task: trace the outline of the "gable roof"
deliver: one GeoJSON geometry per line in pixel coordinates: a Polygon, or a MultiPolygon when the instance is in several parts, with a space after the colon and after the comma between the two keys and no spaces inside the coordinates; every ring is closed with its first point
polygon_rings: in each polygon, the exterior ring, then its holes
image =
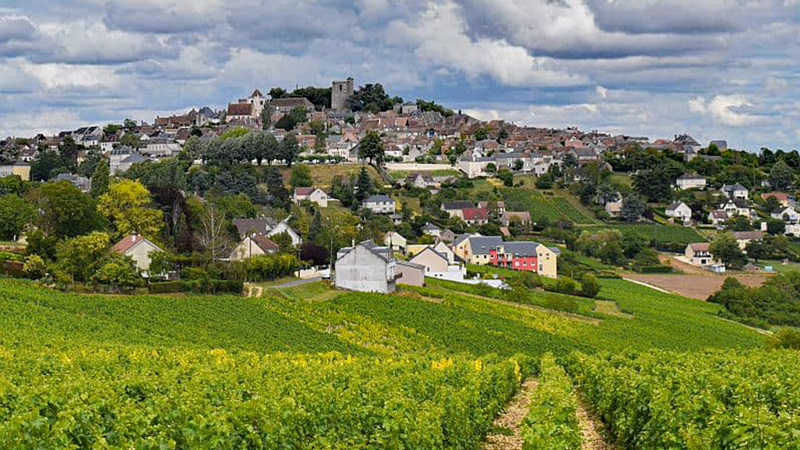
{"type": "Polygon", "coordinates": [[[678,181],[689,180],[704,180],[707,178],[696,173],[690,174],[687,173],[682,175],[677,178],[678,181]]]}
{"type": "Polygon", "coordinates": [[[376,194],[378,195],[373,195],[368,198],[363,202],[368,203],[378,203],[389,202],[394,203],[394,200],[390,197],[384,194],[376,194]]]}
{"type": "Polygon", "coordinates": [[[227,114],[230,116],[250,116],[252,113],[252,103],[232,103],[228,105],[228,110],[227,114]]]}
{"type": "Polygon", "coordinates": [[[537,256],[537,249],[539,245],[537,242],[527,241],[516,241],[512,242],[506,242],[501,245],[504,249],[505,253],[509,253],[515,256],[537,256]]]}
{"type": "Polygon", "coordinates": [[[340,249],[338,254],[337,261],[351,252],[357,247],[360,246],[366,249],[387,263],[395,261],[391,247],[379,246],[371,240],[367,240],[360,243],[353,247],[348,247],[340,249]]]}
{"type": "Polygon", "coordinates": [[[413,257],[409,260],[412,262],[418,258],[422,255],[426,253],[432,253],[433,255],[438,257],[444,260],[449,263],[449,260],[446,255],[444,255],[439,252],[432,247],[426,247],[425,249],[418,253],[413,257]]]}
{"type": "Polygon", "coordinates": [[[675,210],[680,207],[681,207],[681,205],[688,207],[684,202],[680,201],[677,201],[673,203],[666,208],[666,211],[675,210]]]}
{"type": "Polygon", "coordinates": [[[249,236],[252,242],[256,244],[264,253],[274,253],[279,251],[280,249],[279,245],[274,242],[264,235],[259,233],[256,233],[249,236]]]}
{"type": "Polygon", "coordinates": [[[689,246],[692,250],[696,252],[701,251],[709,251],[710,245],[710,243],[690,243],[689,246]]]}
{"type": "Polygon", "coordinates": [[[763,239],[764,233],[760,231],[740,231],[738,232],[734,232],[732,233],[735,239],[740,240],[759,240],[763,239]]]}
{"type": "Polygon", "coordinates": [[[722,190],[722,191],[727,192],[742,191],[748,191],[748,189],[739,183],[736,183],[731,185],[727,184],[723,185],[722,190]]]}
{"type": "Polygon", "coordinates": [[[463,217],[465,221],[472,220],[488,220],[488,210],[481,208],[464,208],[462,211],[463,217]]]}
{"type": "Polygon", "coordinates": [[[243,236],[254,232],[266,235],[272,228],[272,225],[268,219],[262,217],[253,219],[249,218],[238,218],[233,220],[233,223],[240,235],[243,236]]]}
{"type": "Polygon", "coordinates": [[[115,244],[111,249],[113,251],[122,254],[126,253],[135,246],[143,242],[147,242],[152,246],[161,249],[146,238],[140,235],[135,234],[127,236],[120,241],[115,244]]]}
{"type": "Polygon", "coordinates": [[[306,196],[310,195],[314,192],[320,188],[314,187],[298,187],[296,188],[295,189],[295,196],[306,196]]]}
{"type": "Polygon", "coordinates": [[[482,255],[489,254],[490,250],[494,249],[503,244],[503,239],[499,236],[480,236],[476,237],[469,237],[469,242],[472,253],[478,255],[482,255]]]}
{"type": "Polygon", "coordinates": [[[473,208],[474,206],[473,202],[469,201],[450,201],[441,203],[444,210],[461,210],[467,208],[473,208]]]}

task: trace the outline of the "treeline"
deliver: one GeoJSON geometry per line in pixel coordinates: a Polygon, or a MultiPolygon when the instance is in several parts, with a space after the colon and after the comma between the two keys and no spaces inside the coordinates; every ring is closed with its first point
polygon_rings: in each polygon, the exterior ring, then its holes
{"type": "Polygon", "coordinates": [[[736,279],[731,277],[727,278],[718,292],[709,297],[709,301],[724,306],[723,315],[750,325],[766,328],[773,326],[783,326],[800,327],[800,272],[792,271],[769,278],[762,286],[755,288],[746,287],[736,279]]]}

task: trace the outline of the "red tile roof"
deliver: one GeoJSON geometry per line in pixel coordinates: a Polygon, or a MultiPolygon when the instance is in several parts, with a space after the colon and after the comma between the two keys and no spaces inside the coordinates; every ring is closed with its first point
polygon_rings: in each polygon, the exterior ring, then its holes
{"type": "Polygon", "coordinates": [[[140,235],[129,235],[117,243],[112,247],[112,251],[123,254],[125,253],[136,244],[146,239],[140,235]]]}
{"type": "Polygon", "coordinates": [[[464,208],[462,211],[463,216],[465,221],[471,220],[475,221],[476,220],[488,220],[488,210],[483,208],[464,208]]]}
{"type": "Polygon", "coordinates": [[[250,116],[252,113],[252,104],[248,103],[232,103],[228,105],[228,110],[227,114],[230,116],[250,116]]]}

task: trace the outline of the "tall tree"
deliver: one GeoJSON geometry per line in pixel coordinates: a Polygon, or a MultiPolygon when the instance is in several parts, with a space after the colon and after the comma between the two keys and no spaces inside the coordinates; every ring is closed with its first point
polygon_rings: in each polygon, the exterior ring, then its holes
{"type": "Polygon", "coordinates": [[[59,154],[62,160],[64,166],[68,168],[71,172],[75,172],[77,169],[77,157],[80,147],[73,139],[71,136],[67,136],[59,146],[59,154]]]}
{"type": "Polygon", "coordinates": [[[261,122],[262,130],[269,130],[272,124],[272,116],[274,112],[274,108],[269,104],[264,106],[264,107],[261,113],[261,122]]]}
{"type": "Polygon", "coordinates": [[[91,179],[91,195],[96,198],[107,192],[109,185],[109,177],[110,175],[108,162],[104,159],[97,164],[91,179]]]}
{"type": "Polygon", "coordinates": [[[68,181],[63,181],[44,183],[30,193],[30,199],[38,212],[34,224],[47,235],[58,238],[71,237],[86,233],[101,228],[104,222],[97,212],[93,199],[89,195],[82,192],[68,181]]]}
{"type": "Polygon", "coordinates": [[[108,191],[99,198],[98,210],[113,223],[119,236],[125,236],[135,233],[141,234],[152,239],[157,237],[164,224],[162,211],[148,207],[151,203],[150,193],[144,185],[134,180],[123,179],[110,184],[108,191]]]}
{"type": "Polygon", "coordinates": [[[293,188],[300,187],[310,187],[313,185],[313,181],[310,166],[303,164],[298,164],[291,167],[290,180],[290,184],[293,188]]]}
{"type": "Polygon", "coordinates": [[[110,245],[110,237],[107,233],[101,232],[94,232],[59,242],[56,247],[56,255],[59,266],[77,281],[88,281],[90,277],[95,271],[110,245]]]}
{"type": "Polygon", "coordinates": [[[17,238],[34,216],[35,211],[32,204],[19,196],[15,194],[0,195],[0,239],[9,240],[17,238]]]}
{"type": "Polygon", "coordinates": [[[285,209],[289,207],[289,193],[284,184],[283,179],[279,171],[273,167],[268,170],[266,178],[267,190],[271,198],[272,206],[285,209]]]}
{"type": "Polygon", "coordinates": [[[775,163],[770,172],[769,177],[770,186],[774,189],[779,190],[786,190],[793,184],[794,178],[794,173],[787,163],[783,159],[775,163]]]}
{"type": "Polygon", "coordinates": [[[221,257],[225,256],[230,247],[230,239],[227,229],[227,220],[224,214],[217,210],[213,204],[207,204],[200,216],[200,227],[198,235],[198,240],[201,246],[208,251],[212,262],[221,257]]]}
{"type": "Polygon", "coordinates": [[[362,167],[358,177],[356,185],[357,186],[356,197],[359,204],[373,193],[374,185],[372,180],[367,171],[366,167],[362,167]]]}
{"type": "Polygon", "coordinates": [[[283,160],[290,168],[300,151],[298,142],[296,136],[293,134],[289,134],[280,142],[279,154],[278,158],[283,160]]]}
{"type": "Polygon", "coordinates": [[[370,131],[359,143],[358,155],[360,159],[367,159],[371,164],[374,160],[379,165],[383,164],[384,156],[384,149],[380,134],[374,131],[370,131]]]}

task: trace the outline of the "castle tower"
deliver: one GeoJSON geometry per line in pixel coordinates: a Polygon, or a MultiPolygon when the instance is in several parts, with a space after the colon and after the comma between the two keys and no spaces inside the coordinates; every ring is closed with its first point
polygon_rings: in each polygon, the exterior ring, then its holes
{"type": "Polygon", "coordinates": [[[331,108],[335,111],[342,111],[347,109],[347,101],[354,93],[354,79],[351,76],[344,81],[332,81],[331,102],[331,108]]]}

